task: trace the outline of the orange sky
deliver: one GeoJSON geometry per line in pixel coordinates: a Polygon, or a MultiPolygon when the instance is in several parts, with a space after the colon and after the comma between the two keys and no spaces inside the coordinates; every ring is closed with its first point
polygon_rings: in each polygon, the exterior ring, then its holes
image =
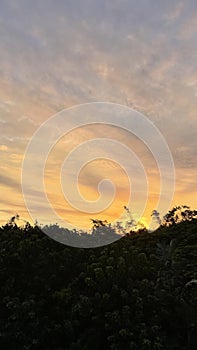
{"type": "MultiPolygon", "coordinates": [[[[66,108],[80,104],[91,102],[112,102],[133,108],[144,114],[160,131],[169,146],[174,161],[176,173],[176,188],[171,206],[186,204],[196,209],[197,171],[197,50],[197,14],[195,1],[158,1],[150,0],[148,5],[146,1],[139,2],[133,1],[86,1],[75,5],[69,1],[64,3],[48,1],[47,8],[38,1],[9,0],[0,4],[0,54],[1,58],[0,77],[0,194],[0,224],[4,223],[16,212],[26,220],[30,219],[23,197],[21,182],[21,171],[26,147],[37,129],[53,115],[66,108]]],[[[80,128],[63,137],[53,148],[45,165],[45,189],[51,205],[62,219],[78,227],[89,228],[92,215],[97,218],[106,219],[110,222],[119,218],[123,212],[123,206],[127,205],[130,192],[128,177],[121,165],[106,159],[95,159],[84,167],[80,173],[78,185],[80,192],[88,202],[98,199],[98,184],[103,179],[109,178],[116,188],[114,200],[108,208],[98,213],[81,212],[75,209],[75,197],[72,206],[65,199],[62,192],[60,180],[60,171],[66,156],[81,144],[97,137],[115,139],[131,149],[142,164],[148,180],[148,201],[142,216],[137,216],[144,204],[144,179],[135,168],[131,171],[135,186],[143,189],[137,193],[131,185],[131,195],[135,200],[130,210],[136,218],[149,224],[151,211],[156,208],[159,194],[160,179],[156,162],[145,145],[138,138],[108,126],[100,128],[94,126],[80,128]]],[[[47,217],[47,211],[43,204],[32,172],[32,200],[40,215],[32,218],[32,222],[38,219],[40,223],[57,222],[56,215],[47,217]]],[[[111,191],[106,187],[103,201],[111,200],[111,191]]],[[[72,168],[64,169],[72,179],[72,168]]],[[[63,185],[65,190],[72,184],[68,181],[63,185]]],[[[100,150],[103,156],[105,149],[96,148],[96,154],[100,150]]],[[[93,156],[94,148],[87,151],[93,156]]],[[[123,160],[127,155],[122,151],[123,160]]]]}

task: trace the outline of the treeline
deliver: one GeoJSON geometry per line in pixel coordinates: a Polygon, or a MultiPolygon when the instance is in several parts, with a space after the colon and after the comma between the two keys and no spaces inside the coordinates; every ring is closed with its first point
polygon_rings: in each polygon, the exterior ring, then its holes
{"type": "MultiPolygon", "coordinates": [[[[129,236],[134,233],[148,233],[148,231],[144,224],[134,219],[128,207],[124,206],[126,217],[123,224],[122,222],[116,222],[113,224],[109,223],[105,220],[95,219],[90,219],[92,226],[90,232],[62,227],[57,224],[45,225],[40,225],[36,222],[34,226],[35,229],[40,229],[51,238],[65,245],[81,248],[94,248],[104,246],[114,242],[125,236],[129,236]]],[[[197,210],[193,210],[189,207],[185,205],[175,207],[171,210],[162,218],[160,218],[160,214],[157,210],[153,210],[151,215],[156,224],[163,228],[186,221],[190,221],[197,218],[197,210]]],[[[16,228],[20,217],[17,213],[15,216],[11,217],[7,224],[2,227],[5,229],[16,228]]],[[[23,223],[25,221],[24,232],[34,229],[28,222],[22,219],[23,223]]]]}
{"type": "MultiPolygon", "coordinates": [[[[18,227],[14,219],[0,228],[0,345],[1,349],[20,350],[24,349],[87,350],[91,349],[144,350],[193,350],[197,348],[197,221],[195,211],[181,207],[174,208],[156,231],[151,233],[142,228],[139,232],[129,232],[116,242],[103,247],[88,249],[69,247],[56,242],[43,233],[37,225],[33,227],[27,223],[22,227],[18,227]],[[186,210],[185,214],[180,214],[186,210]]],[[[98,223],[99,231],[102,225],[98,223]]]]}

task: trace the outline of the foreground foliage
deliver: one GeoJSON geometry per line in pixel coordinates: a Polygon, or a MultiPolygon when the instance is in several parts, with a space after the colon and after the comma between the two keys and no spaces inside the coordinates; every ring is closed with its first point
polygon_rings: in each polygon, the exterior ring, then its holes
{"type": "Polygon", "coordinates": [[[73,248],[65,246],[52,240],[41,232],[38,227],[32,227],[27,224],[24,228],[20,228],[13,222],[4,226],[0,230],[0,278],[1,282],[0,299],[0,349],[32,349],[83,350],[87,349],[148,350],[192,350],[197,348],[197,219],[192,219],[172,225],[167,225],[150,234],[145,229],[138,233],[132,233],[108,246],[91,249],[73,248]]]}

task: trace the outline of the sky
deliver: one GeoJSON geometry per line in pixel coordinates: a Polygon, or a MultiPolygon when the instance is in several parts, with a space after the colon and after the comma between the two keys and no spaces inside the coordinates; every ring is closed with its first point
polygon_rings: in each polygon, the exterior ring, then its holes
{"type": "MultiPolygon", "coordinates": [[[[119,104],[136,110],[146,116],[158,129],[165,139],[173,157],[176,173],[176,182],[175,191],[171,206],[186,204],[196,209],[197,179],[197,46],[197,0],[82,0],[59,0],[55,1],[21,0],[1,0],[0,5],[0,192],[0,224],[4,223],[16,213],[26,220],[38,221],[43,224],[57,221],[56,215],[49,217],[40,193],[40,189],[35,177],[34,159],[28,175],[31,182],[31,200],[36,209],[31,218],[23,196],[21,174],[26,148],[37,129],[51,117],[62,110],[87,103],[104,102],[119,104]]],[[[89,228],[91,215],[97,218],[106,219],[110,222],[119,218],[129,198],[129,179],[119,159],[119,163],[112,161],[115,156],[114,148],[104,144],[88,145],[87,140],[98,138],[112,138],[132,149],[144,167],[149,186],[148,202],[139,218],[145,225],[149,222],[151,211],[156,208],[159,194],[159,175],[156,163],[146,146],[136,137],[111,126],[97,126],[93,125],[79,128],[62,137],[53,147],[45,165],[45,187],[48,198],[56,213],[71,224],[89,228]],[[79,145],[85,142],[87,148],[84,152],[90,154],[93,150],[97,153],[101,152],[101,159],[94,159],[81,170],[78,186],[82,196],[88,201],[93,201],[99,198],[98,183],[108,177],[117,188],[113,198],[111,198],[111,187],[103,187],[104,201],[109,200],[110,205],[98,213],[91,213],[76,209],[77,197],[73,194],[71,206],[61,189],[72,188],[72,180],[75,173],[70,164],[63,166],[67,182],[60,183],[60,172],[65,158],[72,149],[76,150],[79,145]]],[[[131,192],[135,200],[131,211],[135,217],[144,203],[144,172],[138,173],[139,167],[132,164],[130,169],[134,183],[131,192]]],[[[77,166],[79,158],[75,157],[72,161],[77,166]]],[[[81,118],[80,112],[73,117],[77,120],[81,118]]],[[[125,158],[125,148],[119,156],[125,158]]],[[[127,156],[129,162],[130,152],[127,156]]]]}

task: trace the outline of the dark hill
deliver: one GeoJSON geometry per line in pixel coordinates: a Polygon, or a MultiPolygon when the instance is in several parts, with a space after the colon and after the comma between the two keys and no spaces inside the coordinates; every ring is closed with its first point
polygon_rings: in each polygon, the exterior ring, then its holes
{"type": "Polygon", "coordinates": [[[25,349],[87,350],[91,349],[144,350],[193,350],[197,348],[197,220],[192,220],[159,229],[153,233],[143,232],[131,234],[110,245],[101,248],[87,249],[80,249],[68,247],[55,242],[45,235],[36,227],[27,226],[23,229],[18,227],[14,224],[6,225],[0,229],[0,279],[1,283],[0,298],[0,349],[20,350],[25,349]]]}

